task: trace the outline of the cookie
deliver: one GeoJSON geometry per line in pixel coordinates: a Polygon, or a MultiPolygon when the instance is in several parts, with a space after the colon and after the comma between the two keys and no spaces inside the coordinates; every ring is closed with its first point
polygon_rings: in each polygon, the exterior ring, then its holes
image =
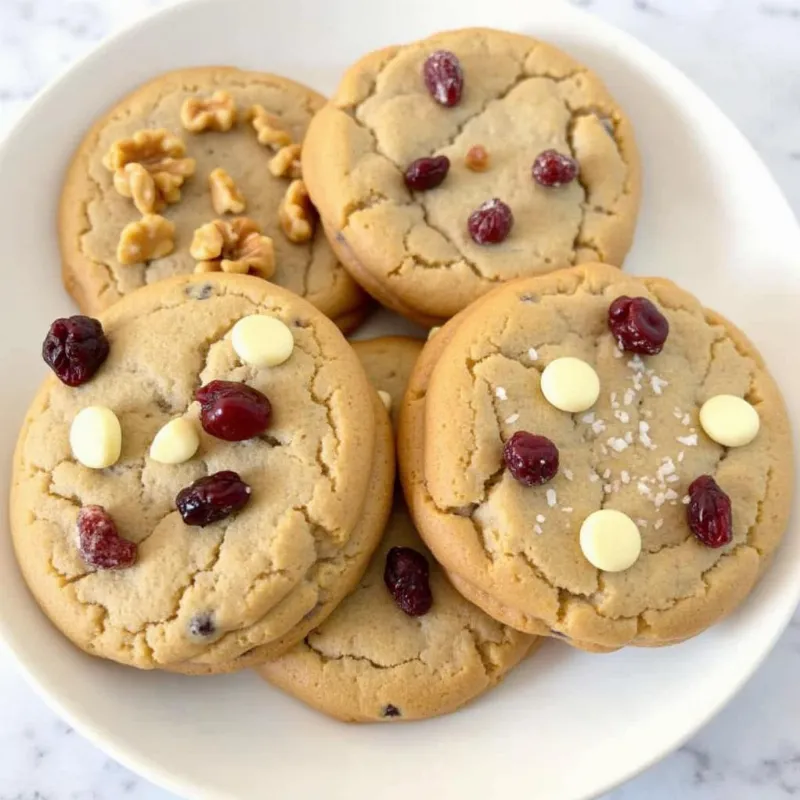
{"type": "MultiPolygon", "coordinates": [[[[380,546],[356,591],[320,626],[284,656],[261,665],[258,672],[269,681],[317,709],[345,721],[389,721],[422,719],[454,711],[500,681],[526,654],[538,640],[494,621],[456,592],[421,541],[402,502],[398,499],[380,546]],[[410,617],[397,607],[383,580],[388,551],[395,547],[409,547],[424,555],[429,565],[432,606],[422,617],[410,617]]],[[[390,337],[353,343],[375,387],[390,394],[395,406],[400,407],[406,380],[421,344],[405,337],[390,337]]]]}
{"type": "MultiPolygon", "coordinates": [[[[254,664],[290,648],[325,618],[360,578],[379,540],[391,505],[394,470],[392,434],[387,414],[352,350],[334,325],[306,301],[268,282],[245,275],[191,275],[169,279],[131,294],[108,310],[101,320],[109,352],[95,372],[67,373],[55,345],[69,323],[55,323],[43,350],[62,378],[83,385],[67,386],[53,374],[45,380],[24,421],[15,456],[11,503],[12,538],[23,575],[37,601],[56,626],[87,653],[141,668],[162,668],[186,673],[230,671],[254,664]],[[271,348],[239,322],[263,316],[274,331],[271,348]],[[206,474],[228,481],[228,487],[197,488],[206,474]],[[100,506],[112,521],[84,519],[100,506]],[[184,428],[195,432],[188,445],[184,428]],[[108,532],[115,525],[119,540],[108,532]]],[[[103,351],[96,341],[89,354],[103,351]]]]}
{"type": "MultiPolygon", "coordinates": [[[[418,530],[460,591],[494,617],[529,633],[556,635],[583,649],[608,650],[628,645],[655,646],[678,642],[697,634],[725,616],[744,600],[766,567],[785,530],[789,512],[793,470],[788,418],[779,391],[752,343],[728,321],[667,280],[634,278],[597,263],[503,286],[449,323],[427,343],[412,377],[401,414],[398,449],[404,487],[418,530]],[[705,430],[720,434],[705,418],[709,399],[730,395],[758,416],[756,437],[735,447],[720,445],[705,430]],[[583,411],[568,412],[557,406],[586,391],[586,383],[561,383],[553,378],[567,358],[579,359],[600,378],[596,401],[583,411]],[[532,463],[517,446],[523,433],[546,437],[559,453],[554,474],[547,450],[532,463]],[[631,298],[648,311],[647,326],[631,310],[631,298]],[[624,347],[658,347],[651,355],[619,348],[624,347]]],[[[728,434],[743,431],[734,413],[723,425],[728,434]]]]}
{"type": "Polygon", "coordinates": [[[632,242],[641,191],[639,158],[630,122],[595,74],[555,47],[522,35],[482,28],[442,33],[414,44],[387,48],[365,56],[349,69],[332,99],[311,122],[303,151],[303,176],[335,252],[358,282],[384,305],[424,325],[439,324],[500,283],[594,260],[620,266],[632,242]],[[471,216],[488,202],[472,223],[471,216]]]}
{"type": "Polygon", "coordinates": [[[202,269],[240,268],[261,275],[305,298],[348,331],[356,327],[367,313],[367,297],[339,264],[304,199],[286,208],[307,216],[310,226],[297,235],[291,230],[303,220],[284,214],[284,201],[299,176],[299,147],[310,119],[325,102],[315,91],[285,78],[228,67],[200,67],[176,71],[155,78],[125,97],[89,130],[74,155],[63,186],[58,220],[64,284],[84,313],[95,315],[137,288],[174,276],[202,269]],[[239,218],[252,219],[254,235],[245,243],[229,232],[221,254],[229,263],[198,256],[220,252],[195,241],[196,232],[216,220],[229,222],[239,218]],[[252,256],[255,228],[270,240],[260,258],[240,264],[241,256],[252,256]],[[286,231],[296,239],[313,234],[308,241],[291,241],[286,231]]]}

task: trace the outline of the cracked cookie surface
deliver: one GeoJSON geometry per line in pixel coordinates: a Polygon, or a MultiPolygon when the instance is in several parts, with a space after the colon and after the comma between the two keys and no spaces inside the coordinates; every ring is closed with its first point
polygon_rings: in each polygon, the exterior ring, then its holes
{"type": "Polygon", "coordinates": [[[311,123],[303,154],[304,176],[334,248],[356,279],[383,304],[426,325],[451,316],[500,282],[588,261],[605,261],[619,266],[631,244],[639,203],[640,181],[639,160],[630,123],[597,76],[556,48],[525,36],[483,29],[448,32],[407,46],[387,48],[364,57],[349,70],[333,98],[311,123]],[[436,49],[453,50],[464,70],[464,92],[459,105],[445,109],[431,98],[421,78],[422,63],[436,49]],[[467,218],[481,203],[497,196],[511,207],[516,221],[508,239],[500,245],[480,246],[468,235],[467,218]],[[531,178],[531,165],[538,154],[550,147],[575,157],[580,167],[579,179],[558,189],[544,189],[531,178]],[[450,171],[441,186],[426,192],[409,192],[402,177],[412,160],[436,154],[450,158],[450,171]],[[465,164],[467,151],[479,144],[488,151],[489,169],[477,174],[465,164]]]}
{"type": "Polygon", "coordinates": [[[590,650],[669,644],[697,634],[731,611],[746,597],[766,567],[785,530],[790,508],[793,467],[787,414],[778,389],[753,345],[729,322],[665,279],[634,278],[599,263],[518,282],[500,289],[446,325],[429,341],[416,367],[402,411],[398,445],[404,489],[422,537],[467,596],[497,618],[531,633],[549,632],[590,650]],[[638,561],[625,572],[609,573],[592,568],[579,549],[579,529],[587,515],[603,507],[623,511],[638,523],[644,548],[638,561]],[[620,295],[649,297],[669,320],[670,334],[660,355],[637,357],[619,351],[606,323],[609,304],[620,295]],[[585,359],[599,372],[601,397],[591,411],[572,415],[553,408],[541,397],[540,372],[555,358],[569,355],[585,359]],[[733,541],[717,550],[702,545],[689,530],[683,501],[689,484],[701,474],[711,474],[733,501],[733,541]],[[729,450],[705,436],[697,418],[703,401],[721,392],[745,397],[758,411],[762,428],[752,444],[729,450]],[[502,468],[502,444],[517,430],[526,430],[552,438],[560,452],[560,472],[544,487],[523,487],[502,468]]]}
{"type": "MultiPolygon", "coordinates": [[[[381,543],[356,591],[344,600],[325,623],[307,635],[304,641],[280,658],[266,663],[258,670],[263,677],[321,711],[347,721],[385,721],[422,719],[453,711],[497,683],[528,652],[537,639],[494,621],[456,592],[421,541],[402,503],[398,498],[381,543]],[[396,606],[382,579],[387,551],[394,546],[408,546],[424,553],[430,563],[433,606],[423,617],[410,618],[396,606]]],[[[353,344],[375,388],[389,392],[394,407],[399,409],[408,377],[422,342],[403,337],[387,337],[353,344]]]]}
{"type": "Polygon", "coordinates": [[[366,312],[367,298],[337,260],[320,228],[307,244],[290,243],[281,229],[278,211],[290,181],[271,175],[268,165],[275,152],[258,143],[255,129],[246,118],[246,109],[257,103],[274,116],[297,144],[301,142],[310,119],[326,101],[314,91],[285,78],[227,67],[207,67],[181,70],[157,77],[123,99],[91,128],[80,145],[69,168],[62,191],[59,215],[59,232],[64,284],[84,313],[96,314],[137,288],[175,275],[192,273],[197,263],[188,250],[195,230],[220,216],[213,208],[208,179],[213,169],[224,168],[244,197],[246,207],[242,214],[255,220],[274,244],[276,269],[272,281],[302,296],[346,329],[355,328],[366,312]],[[196,160],[196,172],[181,185],[181,199],[159,212],[175,225],[175,250],[168,255],[142,264],[124,265],[117,260],[117,245],[123,228],[140,217],[132,201],[115,191],[112,174],[103,164],[103,158],[116,140],[133,136],[138,130],[164,128],[179,137],[186,146],[186,156],[196,160]],[[230,130],[193,133],[182,127],[181,106],[187,97],[207,97],[217,90],[228,91],[237,105],[239,122],[230,130]]]}
{"type": "Polygon", "coordinates": [[[109,309],[101,320],[110,343],[110,356],[92,380],[78,389],[67,388],[52,375],[45,380],[26,417],[16,450],[11,504],[13,541],[23,574],[38,602],[57,626],[86,652],[143,668],[161,667],[184,672],[214,672],[240,668],[290,648],[324,617],[359,579],[380,536],[391,502],[394,468],[389,420],[354,353],[333,324],[304,300],[263,280],[247,276],[184,276],[146,288],[109,309]],[[211,437],[199,428],[201,444],[194,458],[180,465],[159,464],[148,456],[155,433],[169,420],[182,414],[197,421],[199,406],[192,396],[199,386],[216,379],[243,381],[269,396],[274,416],[265,434],[236,444],[211,437]],[[235,470],[253,488],[249,504],[234,516],[205,528],[185,526],[173,504],[177,492],[201,476],[222,470],[235,470]],[[82,561],[75,545],[75,523],[80,506],[101,504],[113,517],[122,536],[138,543],[138,563],[120,572],[90,571],[82,561]],[[109,406],[120,419],[123,445],[120,461],[106,470],[91,470],[75,462],[69,447],[69,424],[80,409],[92,404],[109,406]],[[241,364],[232,348],[229,332],[238,319],[258,312],[279,317],[292,331],[295,347],[289,360],[277,367],[258,369],[241,364]],[[211,614],[215,631],[205,639],[190,634],[192,619],[211,614]]]}

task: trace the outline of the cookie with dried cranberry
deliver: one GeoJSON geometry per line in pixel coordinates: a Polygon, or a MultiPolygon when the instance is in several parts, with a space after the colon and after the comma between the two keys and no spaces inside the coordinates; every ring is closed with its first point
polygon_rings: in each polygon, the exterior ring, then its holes
{"type": "Polygon", "coordinates": [[[503,286],[449,322],[426,345],[415,368],[401,413],[398,449],[402,483],[419,532],[461,593],[497,619],[529,633],[555,635],[589,651],[671,644],[696,635],[732,611],[752,590],[782,538],[789,514],[793,471],[789,422],[779,390],[752,343],[729,322],[668,280],[632,277],[597,263],[503,286]],[[558,451],[556,474],[540,442],[519,435],[547,438],[558,451]]]}
{"type": "Polygon", "coordinates": [[[436,325],[502,282],[589,261],[603,261],[620,267],[631,244],[639,206],[640,166],[630,121],[597,76],[562,51],[530,37],[485,28],[445,32],[412,44],[387,48],[365,56],[349,69],[333,97],[311,123],[303,150],[304,177],[333,247],[352,275],[381,303],[422,324],[436,325]]]}
{"type": "Polygon", "coordinates": [[[180,70],[156,77],[122,99],[92,126],[77,149],[63,185],[58,221],[64,284],[84,313],[95,315],[139,287],[198,269],[232,269],[262,276],[306,298],[345,330],[355,329],[367,312],[367,298],[338,262],[306,201],[284,208],[288,192],[300,175],[299,152],[308,122],[326,100],[313,90],[283,77],[225,67],[200,67],[180,70]],[[224,267],[207,242],[195,241],[195,232],[215,220],[230,221],[239,218],[250,220],[241,241],[228,233],[221,256],[231,263],[224,267]],[[271,240],[258,251],[259,233],[271,240]]]}
{"type": "Polygon", "coordinates": [[[388,415],[351,348],[337,328],[313,306],[285,289],[247,275],[175,277],[133,293],[109,309],[95,326],[54,324],[44,353],[55,373],[44,382],[26,417],[16,450],[11,498],[11,532],[23,576],[43,610],[66,636],[88,653],[144,669],[159,668],[188,673],[222,672],[256,664],[293,646],[330,613],[359,580],[379,542],[392,501],[394,470],[392,433],[388,415]],[[65,367],[93,353],[89,333],[108,345],[103,361],[80,373],[80,385],[66,385],[78,373],[65,367]],[[81,332],[80,348],[68,337],[81,332]]]}
{"type": "MultiPolygon", "coordinates": [[[[528,653],[538,640],[499,623],[459,596],[418,536],[402,502],[398,499],[380,546],[360,584],[323,624],[307,635],[304,641],[280,658],[265,663],[258,672],[270,682],[321,711],[347,721],[398,721],[427,718],[455,710],[493,686],[528,653]]],[[[387,392],[398,409],[421,342],[403,337],[387,337],[353,344],[376,389],[387,392]]]]}

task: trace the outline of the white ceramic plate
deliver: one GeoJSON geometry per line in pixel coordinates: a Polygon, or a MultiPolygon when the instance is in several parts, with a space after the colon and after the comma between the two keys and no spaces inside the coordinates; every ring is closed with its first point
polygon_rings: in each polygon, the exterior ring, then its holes
{"type": "MultiPolygon", "coordinates": [[[[795,346],[800,288],[800,232],[783,197],[744,138],[686,78],[630,37],[561,3],[494,0],[315,1],[203,0],[164,11],[103,45],[42,95],[0,149],[0,237],[3,292],[2,371],[4,414],[0,440],[4,455],[0,482],[6,486],[12,449],[24,410],[45,370],[38,354],[50,320],[73,309],[61,287],[54,224],[59,187],[70,154],[91,121],[122,94],[160,71],[190,65],[225,63],[283,73],[330,92],[346,64],[368,50],[452,27],[481,24],[518,30],[554,41],[597,70],[632,116],[645,162],[644,202],[635,247],[626,265],[631,271],[672,277],[741,325],[759,345],[785,391],[796,425],[800,399],[800,372],[787,363],[788,348],[795,346]]],[[[8,535],[0,535],[0,632],[32,682],[70,723],[120,761],[155,782],[192,798],[330,797],[493,797],[534,796],[543,800],[578,800],[596,795],[662,757],[716,713],[760,663],[788,621],[800,594],[800,535],[793,528],[762,585],[735,617],[688,644],[662,650],[630,650],[607,656],[591,656],[551,642],[509,677],[502,686],[461,713],[422,724],[348,727],[314,713],[248,674],[206,679],[137,672],[83,656],[52,628],[29,596],[16,569],[8,535]]]]}

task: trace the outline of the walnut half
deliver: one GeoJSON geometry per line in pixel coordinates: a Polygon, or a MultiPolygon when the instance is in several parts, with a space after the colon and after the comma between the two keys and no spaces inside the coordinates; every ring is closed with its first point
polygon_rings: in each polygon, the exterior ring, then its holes
{"type": "Polygon", "coordinates": [[[272,239],[262,234],[260,226],[252,219],[245,217],[238,217],[231,220],[219,219],[202,226],[196,230],[190,248],[190,253],[198,262],[195,272],[221,271],[230,273],[253,274],[268,280],[274,273],[275,269],[274,249],[272,239]]]}
{"type": "Polygon", "coordinates": [[[301,145],[297,144],[293,144],[282,147],[270,161],[268,167],[272,175],[276,177],[288,177],[294,179],[302,177],[301,164],[301,145]]]}
{"type": "Polygon", "coordinates": [[[216,168],[209,175],[208,181],[211,195],[211,200],[214,211],[221,215],[227,213],[240,214],[245,210],[246,204],[243,196],[228,172],[222,168],[216,168]]]}
{"type": "Polygon", "coordinates": [[[303,181],[298,179],[291,182],[279,207],[279,222],[284,233],[289,240],[295,243],[303,243],[308,241],[313,237],[315,219],[313,210],[306,187],[303,181]]]}
{"type": "Polygon", "coordinates": [[[147,214],[137,221],[131,222],[122,229],[117,249],[117,259],[121,264],[129,265],[163,257],[173,251],[175,228],[173,223],[161,216],[153,214],[147,214]]]}
{"type": "Polygon", "coordinates": [[[177,203],[181,196],[181,187],[186,179],[195,173],[195,160],[185,156],[186,150],[183,141],[164,129],[147,129],[136,132],[131,138],[116,140],[102,161],[104,166],[113,173],[114,186],[122,196],[132,198],[137,209],[144,214],[160,211],[168,203],[177,203]]]}
{"type": "Polygon", "coordinates": [[[209,130],[221,132],[229,131],[235,123],[237,118],[237,112],[235,102],[229,92],[222,90],[217,90],[209,97],[187,97],[182,104],[180,115],[184,128],[194,133],[199,133],[209,130]]]}
{"type": "Polygon", "coordinates": [[[247,116],[256,132],[258,143],[276,150],[292,144],[292,135],[280,126],[280,119],[268,113],[261,105],[256,104],[250,107],[247,112],[247,116]]]}

